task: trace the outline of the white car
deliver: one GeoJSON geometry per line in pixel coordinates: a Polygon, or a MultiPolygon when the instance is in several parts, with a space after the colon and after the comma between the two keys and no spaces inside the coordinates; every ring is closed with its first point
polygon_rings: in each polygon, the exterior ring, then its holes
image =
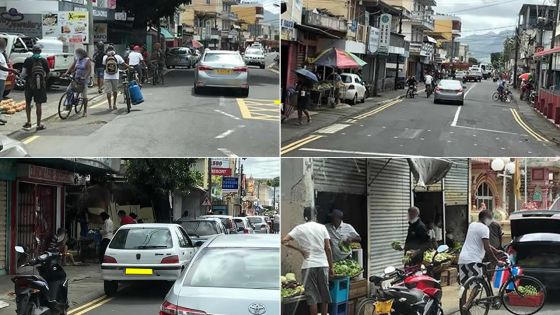
{"type": "Polygon", "coordinates": [[[118,291],[118,281],[137,281],[154,280],[175,281],[191,261],[202,242],[194,244],[181,226],[177,224],[165,224],[152,223],[148,224],[131,224],[120,227],[107,247],[101,268],[105,294],[110,297],[118,291]]]}
{"type": "Polygon", "coordinates": [[[200,249],[186,271],[168,292],[160,308],[160,315],[193,314],[266,315],[280,315],[280,285],[278,277],[280,273],[280,239],[278,235],[250,235],[246,236],[238,235],[221,235],[206,242],[200,249]]]}
{"type": "Polygon", "coordinates": [[[265,57],[264,53],[261,49],[257,48],[247,48],[243,55],[243,59],[247,66],[248,65],[254,65],[258,66],[262,69],[266,68],[265,67],[265,57]]]}
{"type": "MultiPolygon", "coordinates": [[[[364,84],[360,78],[357,74],[347,73],[342,73],[340,74],[342,82],[345,86],[345,94],[342,95],[342,99],[347,100],[345,101],[350,101],[350,104],[355,105],[359,101],[363,103],[365,102],[366,94],[366,88],[364,84]]],[[[332,73],[327,79],[327,81],[333,81],[332,73]]]]}
{"type": "Polygon", "coordinates": [[[234,217],[233,220],[234,222],[237,226],[237,232],[241,234],[251,234],[255,233],[255,230],[253,226],[247,217],[234,217]]]}
{"type": "Polygon", "coordinates": [[[270,233],[270,227],[267,222],[265,216],[247,216],[247,218],[252,225],[254,226],[255,232],[256,233],[261,233],[266,234],[270,233]]]}

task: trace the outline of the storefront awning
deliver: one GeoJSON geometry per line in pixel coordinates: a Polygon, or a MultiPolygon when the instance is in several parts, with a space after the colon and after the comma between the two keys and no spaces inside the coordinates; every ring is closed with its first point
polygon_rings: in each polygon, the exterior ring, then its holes
{"type": "Polygon", "coordinates": [[[551,54],[560,52],[560,47],[556,47],[551,49],[541,51],[534,54],[534,57],[540,57],[551,54]]]}
{"type": "Polygon", "coordinates": [[[327,38],[336,39],[340,39],[340,37],[327,32],[319,28],[314,27],[306,25],[300,24],[295,23],[294,27],[302,31],[312,33],[323,36],[327,38]]]}
{"type": "Polygon", "coordinates": [[[164,37],[167,40],[173,40],[175,38],[171,33],[170,31],[165,28],[160,27],[160,32],[164,37]]]}
{"type": "Polygon", "coordinates": [[[413,174],[418,186],[423,187],[439,182],[445,176],[452,166],[452,162],[442,159],[413,158],[409,158],[408,161],[410,168],[411,173],[413,174]]]}
{"type": "Polygon", "coordinates": [[[24,163],[37,165],[51,168],[64,170],[73,172],[81,174],[101,175],[108,174],[116,174],[118,170],[115,170],[108,165],[99,160],[94,159],[78,158],[70,158],[66,159],[62,158],[42,159],[36,158],[29,158],[21,160],[24,163]]]}
{"type": "Polygon", "coordinates": [[[425,36],[424,42],[428,42],[433,44],[437,44],[437,40],[436,40],[432,37],[429,36],[425,36]]]}

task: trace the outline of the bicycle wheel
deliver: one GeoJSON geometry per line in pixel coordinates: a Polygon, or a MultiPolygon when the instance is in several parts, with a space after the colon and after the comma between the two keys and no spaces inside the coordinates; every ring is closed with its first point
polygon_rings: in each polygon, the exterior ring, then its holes
{"type": "Polygon", "coordinates": [[[495,103],[496,102],[500,99],[499,94],[498,92],[494,92],[492,95],[492,99],[495,103]]]}
{"type": "Polygon", "coordinates": [[[355,307],[356,313],[354,314],[359,315],[375,315],[375,307],[374,303],[376,302],[376,299],[372,298],[367,298],[363,300],[355,307]]]}
{"type": "Polygon", "coordinates": [[[81,96],[78,100],[77,104],[75,104],[74,109],[76,114],[80,113],[82,109],[84,106],[85,99],[82,97],[81,96]]]}
{"type": "Polygon", "coordinates": [[[546,298],[546,289],[542,282],[535,278],[530,276],[520,275],[508,281],[501,289],[500,296],[502,303],[507,310],[513,314],[518,315],[529,315],[534,314],[541,310],[544,306],[546,298]]]}
{"type": "Polygon", "coordinates": [[[158,84],[159,75],[159,71],[157,70],[157,66],[152,72],[152,83],[154,86],[158,84]]]}
{"type": "Polygon", "coordinates": [[[491,304],[490,298],[493,294],[491,288],[489,288],[485,279],[481,277],[470,277],[460,289],[460,297],[459,306],[461,315],[487,315],[489,311],[491,304]],[[469,305],[466,304],[470,301],[469,305]]]}
{"type": "Polygon", "coordinates": [[[66,93],[64,93],[61,97],[59,101],[58,108],[58,114],[60,118],[64,120],[68,118],[71,112],[71,108],[69,111],[66,106],[66,102],[68,94],[66,93]]]}
{"type": "Polygon", "coordinates": [[[124,96],[127,107],[127,112],[130,113],[131,109],[131,104],[130,93],[127,87],[126,89],[125,87],[124,92],[124,96]]]}

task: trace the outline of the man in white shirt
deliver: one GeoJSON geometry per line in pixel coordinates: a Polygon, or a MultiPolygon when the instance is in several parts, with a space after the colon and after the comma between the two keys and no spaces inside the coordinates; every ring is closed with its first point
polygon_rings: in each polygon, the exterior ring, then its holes
{"type": "Polygon", "coordinates": [[[108,212],[102,212],[100,215],[103,221],[103,226],[101,230],[100,231],[102,239],[100,245],[99,259],[100,263],[102,263],[106,249],[110,242],[113,236],[113,223],[110,217],[107,213],[108,212]]]}
{"type": "Polygon", "coordinates": [[[133,51],[129,53],[128,58],[128,64],[136,70],[140,82],[136,82],[140,84],[142,81],[142,66],[146,66],[146,64],[142,55],[140,46],[136,45],[135,47],[134,45],[133,51]]]}
{"type": "Polygon", "coordinates": [[[346,223],[342,221],[343,213],[340,209],[333,209],[329,215],[331,222],[325,225],[329,234],[333,256],[333,261],[337,262],[348,258],[352,253],[351,248],[344,248],[349,246],[351,242],[360,242],[361,238],[352,225],[346,223]]]}
{"type": "Polygon", "coordinates": [[[104,67],[104,85],[106,89],[109,108],[109,110],[113,109],[115,110],[117,109],[116,105],[119,85],[119,66],[122,65],[128,66],[122,57],[116,53],[113,46],[108,46],[107,49],[106,54],[103,58],[102,63],[104,67]],[[113,103],[111,103],[111,95],[113,100],[113,103]]]}
{"type": "Polygon", "coordinates": [[[320,304],[321,314],[327,314],[328,310],[328,304],[331,302],[329,288],[329,277],[333,275],[332,258],[332,254],[328,232],[324,225],[311,221],[311,208],[308,207],[304,209],[304,216],[306,223],[294,227],[282,240],[282,244],[301,253],[304,258],[302,266],[302,274],[305,293],[310,315],[317,315],[319,310],[320,304]],[[290,243],[295,240],[298,243],[299,247],[290,243]]]}
{"type": "MultiPolygon", "coordinates": [[[[5,83],[7,79],[9,72],[12,72],[17,73],[17,71],[13,69],[9,69],[5,54],[6,44],[6,43],[5,39],[1,38],[0,39],[0,100],[2,100],[4,95],[5,87],[5,83]]],[[[0,125],[4,125],[8,122],[7,121],[3,119],[1,113],[0,115],[0,125]]]]}

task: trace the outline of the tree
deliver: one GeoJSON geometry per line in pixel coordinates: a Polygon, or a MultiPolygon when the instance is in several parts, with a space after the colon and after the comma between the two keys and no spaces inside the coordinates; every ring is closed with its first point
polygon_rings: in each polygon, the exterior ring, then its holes
{"type": "Polygon", "coordinates": [[[184,194],[188,194],[195,186],[202,184],[202,174],[192,169],[197,159],[131,159],[126,161],[126,175],[129,183],[137,188],[151,199],[158,221],[168,221],[172,217],[169,215],[171,209],[168,201],[168,197],[170,192],[178,191],[184,194]]]}
{"type": "Polygon", "coordinates": [[[496,53],[491,53],[491,63],[495,68],[499,68],[501,66],[503,62],[503,58],[504,54],[501,52],[494,52],[496,53]]]}
{"type": "Polygon", "coordinates": [[[473,57],[469,57],[468,59],[468,63],[471,64],[479,64],[478,60],[477,59],[473,57]]]}
{"type": "Polygon", "coordinates": [[[276,187],[279,187],[280,183],[279,177],[274,177],[276,178],[270,179],[267,182],[267,184],[268,186],[273,187],[273,206],[275,206],[276,200],[276,187]]]}
{"type": "Polygon", "coordinates": [[[151,0],[120,0],[117,2],[119,10],[125,10],[134,15],[134,29],[145,29],[146,25],[150,24],[152,25],[159,26],[159,19],[163,17],[172,17],[181,5],[191,4],[191,0],[156,0],[158,1],[151,0]]]}

